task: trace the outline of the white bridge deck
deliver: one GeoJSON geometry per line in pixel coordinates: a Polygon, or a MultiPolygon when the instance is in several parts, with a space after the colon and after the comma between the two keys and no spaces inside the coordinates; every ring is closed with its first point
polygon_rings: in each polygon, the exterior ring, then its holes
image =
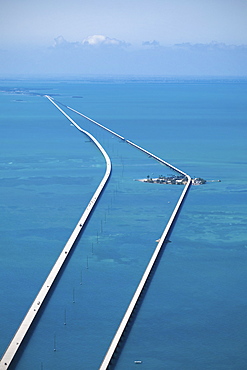
{"type": "MultiPolygon", "coordinates": [[[[79,130],[88,135],[97,146],[106,159],[106,172],[101,182],[66,244],[46,280],[32,304],[25,317],[3,356],[0,363],[0,370],[7,369],[21,344],[38,311],[45,299],[51,287],[67,257],[75,242],[97,200],[108,180],[111,172],[111,162],[109,157],[98,141],[89,133],[82,129],[55,103],[54,99],[47,95],[44,96],[62,112],[72,123],[79,130]]],[[[185,176],[188,180],[178,201],[166,226],[154,252],[149,262],[137,288],[127,309],[104,358],[100,366],[100,370],[106,370],[108,369],[131,316],[158,257],[164,243],[170,231],[176,217],[180,209],[191,184],[191,177],[174,166],[158,157],[132,142],[128,140],[111,130],[81,113],[67,106],[67,108],[76,113],[107,131],[151,157],[175,171],[185,176]]]]}
{"type": "Polygon", "coordinates": [[[11,363],[25,336],[35,318],[51,287],[77,239],[85,223],[98,199],[108,180],[111,173],[111,162],[107,153],[97,140],[89,133],[81,128],[48,96],[46,96],[72,123],[79,130],[85,134],[94,142],[105,158],[106,164],[106,170],[104,176],[90,201],[87,206],[82,216],[75,227],[71,235],[58,258],[44,283],[33,302],[5,352],[0,362],[0,369],[7,369],[11,363]]]}

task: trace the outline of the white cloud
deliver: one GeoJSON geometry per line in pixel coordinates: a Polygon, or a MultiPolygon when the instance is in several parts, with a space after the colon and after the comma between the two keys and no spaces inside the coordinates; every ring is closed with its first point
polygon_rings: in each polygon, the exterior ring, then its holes
{"type": "Polygon", "coordinates": [[[114,46],[128,46],[129,44],[125,42],[114,38],[110,38],[106,36],[102,35],[91,35],[93,36],[89,36],[81,41],[83,45],[99,46],[103,45],[114,46]]]}
{"type": "Polygon", "coordinates": [[[153,42],[149,41],[146,41],[141,44],[144,46],[148,46],[155,47],[160,46],[159,42],[155,40],[151,41],[153,42]]]}
{"type": "Polygon", "coordinates": [[[79,48],[83,48],[87,46],[94,47],[102,47],[100,46],[107,47],[125,47],[130,45],[130,44],[120,40],[102,35],[95,35],[89,36],[81,41],[82,42],[76,41],[72,42],[68,41],[61,35],[57,37],[54,40],[53,48],[66,49],[79,48]]]}
{"type": "Polygon", "coordinates": [[[53,47],[56,48],[66,48],[77,47],[81,44],[78,42],[70,42],[65,39],[64,38],[62,35],[59,36],[54,39],[54,42],[53,47]]]}

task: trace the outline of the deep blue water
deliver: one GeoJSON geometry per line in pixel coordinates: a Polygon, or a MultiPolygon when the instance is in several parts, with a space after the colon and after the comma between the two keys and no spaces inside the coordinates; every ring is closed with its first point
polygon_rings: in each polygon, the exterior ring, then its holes
{"type": "MultiPolygon", "coordinates": [[[[31,93],[51,94],[59,101],[76,109],[171,163],[193,176],[221,180],[191,189],[166,248],[117,361],[116,368],[122,370],[135,368],[134,360],[142,360],[141,369],[245,369],[247,361],[246,348],[247,333],[246,306],[247,271],[246,210],[246,158],[247,84],[234,82],[174,83],[129,82],[125,83],[97,83],[41,81],[2,81],[0,91],[1,116],[0,131],[0,215],[1,280],[0,302],[0,352],[3,353],[101,179],[105,168],[103,157],[86,137],[74,128],[46,98],[31,93]],[[24,94],[13,94],[12,88],[26,89],[24,94]]],[[[35,369],[98,369],[106,351],[151,255],[181,192],[180,187],[140,183],[132,180],[149,176],[167,175],[170,170],[73,113],[68,112],[75,121],[98,138],[113,160],[113,171],[111,179],[55,288],[12,367],[18,370],[35,369]]]]}

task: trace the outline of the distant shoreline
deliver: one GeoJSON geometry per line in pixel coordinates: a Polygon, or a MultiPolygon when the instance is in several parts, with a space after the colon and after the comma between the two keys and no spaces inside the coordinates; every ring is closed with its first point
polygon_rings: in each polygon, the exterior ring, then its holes
{"type": "Polygon", "coordinates": [[[54,82],[65,82],[67,81],[81,83],[141,83],[166,83],[170,84],[177,83],[196,83],[200,84],[207,83],[247,83],[247,76],[243,75],[229,76],[220,76],[216,75],[198,76],[189,75],[182,76],[148,75],[36,75],[32,76],[24,74],[25,75],[0,75],[0,81],[3,82],[16,81],[21,82],[25,81],[54,82]]]}

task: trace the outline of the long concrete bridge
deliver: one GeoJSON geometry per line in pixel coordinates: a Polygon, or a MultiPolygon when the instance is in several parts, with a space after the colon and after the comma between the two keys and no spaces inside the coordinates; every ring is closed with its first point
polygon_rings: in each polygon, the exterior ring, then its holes
{"type": "MultiPolygon", "coordinates": [[[[79,127],[56,103],[54,99],[47,95],[44,96],[59,109],[62,114],[79,130],[88,135],[97,146],[105,157],[106,163],[106,172],[101,182],[78,223],[61,253],[42,287],[26,315],[0,362],[0,370],[7,369],[21,344],[39,309],[51,287],[75,242],[98,198],[109,178],[111,171],[111,161],[104,149],[92,135],[79,127]]],[[[153,269],[155,264],[177,216],[191,184],[191,179],[189,175],[167,162],[113,131],[70,107],[65,107],[78,114],[127,143],[175,171],[181,174],[187,178],[187,182],[167,224],[157,245],[127,309],[103,360],[100,366],[99,370],[105,370],[109,369],[118,346],[143,290],[153,269]]]]}
{"type": "Polygon", "coordinates": [[[139,150],[175,171],[181,174],[187,178],[187,182],[183,190],[168,222],[157,245],[136,290],[119,326],[104,358],[99,369],[100,370],[105,370],[109,369],[120,341],[124,334],[126,328],[132,315],[143,290],[145,286],[157,260],[165,241],[169,241],[167,238],[177,216],[188,191],[192,181],[190,176],[184,172],[167,162],[153,154],[144,149],[136,144],[128,140],[111,130],[97,122],[77,111],[67,106],[67,108],[76,113],[95,124],[128,143],[139,150]]]}
{"type": "Polygon", "coordinates": [[[106,162],[106,171],[100,183],[91,199],[63,249],[59,256],[45,281],[33,302],[6,350],[0,362],[0,369],[3,370],[8,369],[16,353],[20,347],[26,335],[46,297],[66,260],[87,220],[97,201],[109,178],[111,173],[111,162],[109,156],[99,142],[89,133],[78,126],[49,96],[46,96],[65,116],[75,127],[89,137],[96,145],[104,157],[106,162]]]}

